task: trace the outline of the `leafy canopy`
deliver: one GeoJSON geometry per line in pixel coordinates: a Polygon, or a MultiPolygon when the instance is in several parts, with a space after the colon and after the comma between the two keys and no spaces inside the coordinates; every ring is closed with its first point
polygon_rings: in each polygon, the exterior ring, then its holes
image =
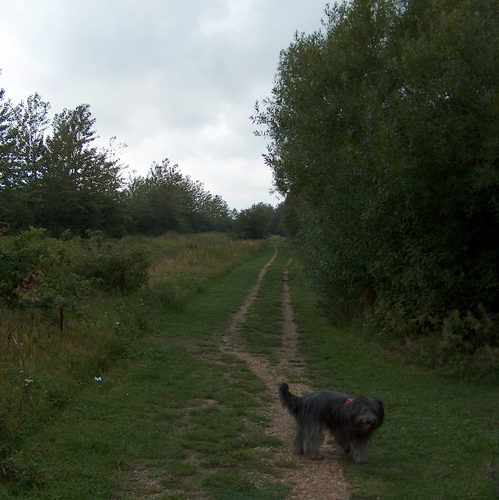
{"type": "Polygon", "coordinates": [[[398,317],[405,328],[437,322],[453,309],[477,311],[483,306],[488,312],[499,313],[499,215],[498,204],[499,170],[499,12],[489,0],[356,0],[328,7],[322,30],[309,35],[297,34],[293,43],[282,52],[272,95],[257,106],[253,122],[264,126],[270,142],[265,159],[273,172],[275,185],[297,214],[300,239],[311,272],[329,307],[346,312],[367,307],[385,311],[393,328],[398,317]]]}

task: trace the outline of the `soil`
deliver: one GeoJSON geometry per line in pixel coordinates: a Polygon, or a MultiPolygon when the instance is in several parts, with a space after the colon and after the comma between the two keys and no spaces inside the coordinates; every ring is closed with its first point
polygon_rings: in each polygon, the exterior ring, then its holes
{"type": "Polygon", "coordinates": [[[240,337],[239,332],[254,302],[266,271],[272,265],[278,250],[262,269],[255,284],[251,289],[244,302],[234,316],[222,340],[222,351],[235,356],[245,362],[253,373],[263,381],[272,404],[263,410],[270,424],[267,433],[279,437],[284,444],[275,452],[274,461],[295,462],[293,467],[284,468],[280,480],[283,484],[291,485],[292,489],[289,499],[312,500],[343,500],[349,498],[349,485],[345,475],[337,460],[340,451],[329,445],[324,460],[314,460],[294,453],[292,443],[294,432],[294,425],[291,415],[281,406],[277,393],[277,388],[280,382],[287,382],[292,379],[291,392],[300,395],[313,392],[304,376],[304,365],[298,353],[298,337],[291,302],[287,270],[283,278],[283,321],[282,344],[278,365],[272,365],[265,358],[248,353],[240,337]]]}

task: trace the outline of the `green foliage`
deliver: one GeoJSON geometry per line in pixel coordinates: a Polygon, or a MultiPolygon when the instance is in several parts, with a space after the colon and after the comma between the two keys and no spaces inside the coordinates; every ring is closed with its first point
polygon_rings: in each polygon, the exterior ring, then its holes
{"type": "Polygon", "coordinates": [[[41,267],[50,260],[52,254],[47,242],[42,238],[44,230],[31,228],[30,230],[22,232],[14,238],[1,237],[0,242],[0,298],[11,304],[19,304],[34,303],[38,298],[37,289],[39,280],[43,278],[41,267]]]}
{"type": "Polygon", "coordinates": [[[277,211],[272,205],[263,203],[252,204],[250,208],[243,210],[237,214],[236,221],[236,231],[241,237],[253,239],[261,239],[277,233],[277,229],[279,218],[277,211]]]}
{"type": "MultiPolygon", "coordinates": [[[[0,90],[0,186],[4,187],[4,189],[9,186],[10,174],[9,161],[11,153],[14,147],[14,139],[11,126],[13,118],[12,105],[11,101],[5,98],[5,91],[2,87],[0,90]]],[[[0,208],[2,212],[7,208],[1,203],[0,208]]]]}
{"type": "Polygon", "coordinates": [[[101,234],[89,233],[92,237],[88,240],[77,239],[77,249],[80,255],[72,255],[70,264],[72,268],[72,272],[84,277],[89,282],[98,283],[100,288],[107,291],[119,291],[123,293],[128,293],[136,291],[146,285],[149,277],[148,270],[152,263],[149,250],[143,245],[137,245],[132,238],[126,238],[119,241],[103,241],[101,234]]]}
{"type": "Polygon", "coordinates": [[[131,180],[124,194],[123,206],[128,215],[127,226],[128,233],[135,234],[161,235],[167,231],[175,231],[185,233],[228,230],[232,223],[227,204],[218,196],[214,196],[205,190],[203,184],[182,174],[177,165],[171,165],[169,160],[165,159],[161,164],[154,163],[146,177],[137,177],[131,180]]]}
{"type": "Polygon", "coordinates": [[[278,229],[279,234],[283,234],[287,237],[292,238],[296,237],[299,232],[300,225],[297,207],[295,201],[292,196],[288,194],[284,202],[279,206],[280,214],[281,219],[279,224],[278,229]]]}
{"type": "MultiPolygon", "coordinates": [[[[356,0],[327,8],[324,30],[308,35],[297,35],[293,44],[282,53],[272,96],[256,107],[255,123],[265,125],[271,142],[266,160],[273,171],[276,188],[288,196],[297,215],[298,236],[313,279],[327,307],[334,313],[360,316],[375,305],[378,311],[386,307],[383,316],[396,316],[404,326],[414,318],[431,317],[436,329],[442,329],[444,320],[454,309],[477,316],[480,306],[493,315],[499,312],[499,217],[496,196],[499,179],[499,64],[496,56],[499,49],[497,8],[487,0],[426,2],[391,0],[356,0]]],[[[494,334],[491,346],[496,347],[499,338],[494,334]]]]}
{"type": "Polygon", "coordinates": [[[495,467],[490,464],[487,464],[487,475],[492,493],[496,499],[499,498],[499,467],[495,465],[495,467]]]}
{"type": "Polygon", "coordinates": [[[0,282],[0,298],[13,305],[60,309],[75,308],[78,302],[98,290],[115,291],[126,293],[137,291],[147,283],[149,277],[148,272],[151,262],[148,251],[145,247],[134,244],[132,240],[125,239],[118,242],[104,241],[99,233],[86,233],[91,238],[85,239],[78,237],[57,241],[43,238],[43,230],[31,228],[14,237],[4,237],[0,244],[0,269],[2,278],[0,282]]]}
{"type": "Polygon", "coordinates": [[[122,237],[128,234],[158,235],[173,230],[185,233],[212,231],[227,231],[233,227],[233,215],[223,199],[206,191],[202,183],[182,174],[176,165],[171,166],[167,158],[160,164],[154,163],[146,177],[131,177],[126,187],[122,175],[124,167],[120,162],[119,154],[126,145],[116,143],[116,138],[110,139],[108,148],[95,147],[97,134],[94,128],[96,119],[92,117],[89,104],[78,105],[74,110],[65,109],[52,120],[52,132],[47,135],[49,103],[43,101],[37,93],[13,107],[2,88],[0,94],[0,223],[2,228],[13,233],[33,227],[44,227],[49,235],[59,237],[67,231],[83,236],[87,230],[102,231],[109,237],[122,237]]]}
{"type": "Polygon", "coordinates": [[[117,158],[113,158],[111,151],[99,149],[92,144],[98,136],[94,129],[95,120],[91,115],[89,105],[80,105],[74,110],[63,110],[61,114],[56,114],[53,123],[53,134],[47,138],[44,162],[44,169],[39,185],[41,201],[37,206],[39,212],[35,212],[35,219],[38,225],[49,227],[55,236],[59,236],[68,229],[79,235],[83,229],[91,228],[95,230],[105,229],[112,235],[116,235],[111,228],[118,222],[113,217],[113,211],[118,201],[118,190],[122,184],[120,173],[122,167],[117,158]]]}

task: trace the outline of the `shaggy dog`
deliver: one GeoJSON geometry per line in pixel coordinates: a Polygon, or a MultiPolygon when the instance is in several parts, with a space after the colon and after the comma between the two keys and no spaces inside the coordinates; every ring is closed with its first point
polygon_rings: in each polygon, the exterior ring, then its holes
{"type": "Polygon", "coordinates": [[[297,453],[305,454],[314,459],[323,459],[319,450],[324,441],[323,427],[327,428],[340,446],[348,454],[352,449],[354,462],[358,464],[367,464],[367,443],[372,434],[382,423],[384,416],[384,410],[381,401],[360,396],[354,397],[334,392],[326,391],[317,392],[301,397],[295,396],[289,392],[289,387],[285,382],[279,386],[279,394],[281,402],[293,416],[296,422],[296,435],[294,441],[294,446],[297,453]]]}

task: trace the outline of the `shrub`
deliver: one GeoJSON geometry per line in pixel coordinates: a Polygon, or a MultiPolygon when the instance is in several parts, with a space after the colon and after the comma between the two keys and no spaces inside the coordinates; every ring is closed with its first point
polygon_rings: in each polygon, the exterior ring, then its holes
{"type": "Polygon", "coordinates": [[[145,247],[139,246],[130,246],[125,240],[117,244],[108,244],[104,245],[97,259],[95,271],[95,277],[100,279],[101,285],[105,290],[117,290],[123,293],[129,293],[137,290],[144,286],[148,280],[148,270],[152,262],[148,251],[145,247]]]}
{"type": "Polygon", "coordinates": [[[0,237],[0,298],[12,305],[20,305],[24,303],[30,303],[37,301],[37,294],[36,290],[39,282],[43,275],[42,267],[53,258],[52,252],[43,236],[44,230],[31,228],[11,238],[0,237]]]}
{"type": "Polygon", "coordinates": [[[490,0],[437,0],[430,2],[388,0],[384,1],[343,1],[327,7],[323,29],[309,35],[297,34],[293,43],[282,52],[272,94],[256,110],[255,122],[267,128],[264,133],[270,140],[266,161],[273,171],[276,188],[289,199],[296,213],[294,226],[313,282],[329,307],[360,317],[376,303],[381,304],[381,328],[404,340],[413,335],[432,335],[432,327],[446,328],[443,355],[451,351],[474,356],[486,336],[494,349],[498,329],[490,329],[491,336],[464,314],[461,327],[449,320],[450,310],[471,311],[474,318],[481,316],[480,303],[492,317],[499,313],[499,214],[496,202],[499,182],[499,113],[498,11],[490,0]],[[432,318],[414,325],[411,319],[432,318]]]}

